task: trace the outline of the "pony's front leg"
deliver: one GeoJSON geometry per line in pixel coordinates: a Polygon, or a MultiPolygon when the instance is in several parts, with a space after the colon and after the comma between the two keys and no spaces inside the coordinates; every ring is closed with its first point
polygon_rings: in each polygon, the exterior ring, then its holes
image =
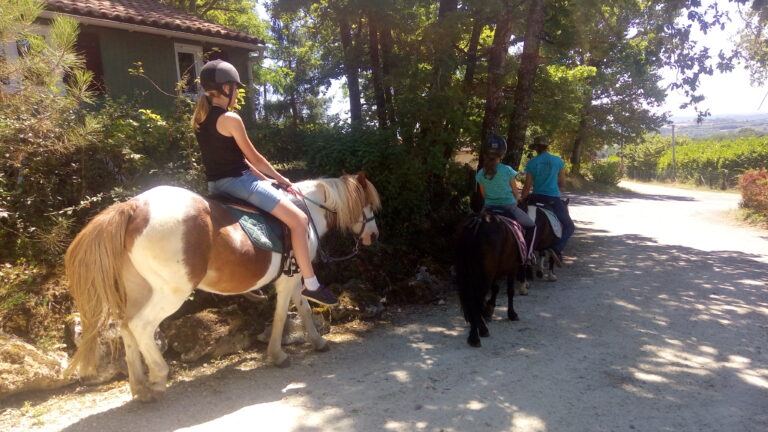
{"type": "Polygon", "coordinates": [[[291,297],[293,302],[296,306],[306,333],[307,341],[311,343],[316,351],[327,351],[329,348],[328,341],[320,335],[316,328],[311,308],[307,300],[301,296],[299,282],[290,281],[289,283],[294,286],[291,297]]]}
{"type": "Polygon", "coordinates": [[[271,362],[278,367],[284,367],[289,365],[288,357],[281,347],[283,334],[290,300],[292,296],[292,291],[297,290],[296,284],[285,280],[290,278],[282,277],[275,284],[276,287],[277,297],[272,326],[272,330],[267,350],[267,353],[271,362]]]}

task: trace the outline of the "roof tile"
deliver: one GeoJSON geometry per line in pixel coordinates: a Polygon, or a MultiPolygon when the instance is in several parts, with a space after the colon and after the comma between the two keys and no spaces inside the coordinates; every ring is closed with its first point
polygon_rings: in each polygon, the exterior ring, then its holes
{"type": "Polygon", "coordinates": [[[186,32],[193,34],[217,37],[254,44],[263,44],[263,41],[246,33],[233,30],[218,24],[213,23],[154,0],[46,0],[46,9],[57,12],[113,21],[143,25],[152,27],[186,32]]]}

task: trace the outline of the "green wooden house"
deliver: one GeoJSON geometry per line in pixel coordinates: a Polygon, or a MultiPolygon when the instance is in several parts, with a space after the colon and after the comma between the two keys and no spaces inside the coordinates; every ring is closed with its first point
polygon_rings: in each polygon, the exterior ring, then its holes
{"type": "Polygon", "coordinates": [[[145,107],[168,111],[174,105],[174,98],[166,94],[176,95],[176,86],[183,76],[188,77],[183,92],[193,95],[197,93],[195,81],[205,60],[222,59],[230,62],[237,68],[244,83],[252,84],[252,63],[260,61],[265,42],[246,33],[235,31],[178,10],[154,0],[46,0],[46,9],[40,17],[47,21],[57,14],[73,17],[80,23],[80,33],[77,43],[78,51],[83,54],[87,68],[94,73],[94,85],[97,90],[116,98],[124,97],[133,98],[140,97],[145,107]],[[141,63],[146,78],[130,74],[129,69],[135,69],[137,61],[141,63]]]}

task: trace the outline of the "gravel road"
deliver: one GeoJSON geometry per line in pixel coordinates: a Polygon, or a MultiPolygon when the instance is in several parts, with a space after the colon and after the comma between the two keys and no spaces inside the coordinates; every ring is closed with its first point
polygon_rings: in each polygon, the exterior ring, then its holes
{"type": "Polygon", "coordinates": [[[209,374],[193,377],[177,376],[164,401],[150,405],[132,402],[125,381],[99,389],[59,395],[27,406],[3,411],[0,430],[132,431],[496,431],[768,431],[768,231],[737,225],[732,217],[739,196],[624,183],[637,193],[620,196],[572,195],[571,212],[578,229],[566,253],[566,265],[558,270],[559,282],[535,282],[528,297],[515,297],[520,322],[506,321],[504,307],[499,307],[480,350],[466,345],[466,329],[455,298],[442,305],[409,307],[366,330],[334,330],[332,351],[317,354],[305,347],[291,348],[292,365],[284,370],[264,365],[262,348],[209,374]]]}

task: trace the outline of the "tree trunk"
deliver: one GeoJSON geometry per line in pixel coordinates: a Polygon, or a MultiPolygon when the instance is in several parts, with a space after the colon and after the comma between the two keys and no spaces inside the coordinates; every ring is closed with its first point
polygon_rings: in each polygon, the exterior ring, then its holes
{"type": "Polygon", "coordinates": [[[269,124],[269,117],[267,108],[268,96],[268,90],[267,85],[265,82],[263,85],[263,99],[262,103],[264,112],[264,120],[266,124],[269,124]]]}
{"type": "MultiPolygon", "coordinates": [[[[498,132],[499,109],[501,102],[504,98],[503,90],[504,66],[506,61],[508,46],[512,30],[512,14],[511,9],[508,5],[500,17],[495,29],[492,45],[489,50],[485,111],[481,128],[480,143],[484,143],[489,136],[498,132]]],[[[481,167],[483,162],[483,153],[480,151],[479,167],[481,167]]]]}
{"type": "Polygon", "coordinates": [[[299,112],[297,99],[295,91],[290,93],[289,101],[292,119],[292,124],[294,128],[298,128],[299,122],[299,112]]]}
{"type": "Polygon", "coordinates": [[[352,49],[352,42],[351,29],[346,16],[341,16],[339,20],[340,33],[343,51],[344,67],[346,77],[350,103],[350,120],[353,125],[358,125],[362,123],[362,114],[361,95],[359,83],[359,73],[352,49]]]}
{"type": "Polygon", "coordinates": [[[442,19],[449,13],[457,11],[458,5],[458,0],[441,0],[439,6],[438,19],[442,19]]]}
{"type": "Polygon", "coordinates": [[[440,32],[437,37],[433,47],[433,51],[435,55],[433,69],[433,79],[431,91],[434,94],[442,91],[450,80],[451,68],[450,63],[455,60],[455,55],[453,48],[455,41],[446,36],[454,29],[448,28],[449,24],[446,24],[446,18],[451,14],[457,12],[458,0],[441,0],[439,5],[438,20],[436,31],[440,32]]]}
{"type": "Polygon", "coordinates": [[[394,44],[389,23],[383,20],[380,31],[380,40],[382,55],[382,70],[384,89],[384,93],[388,120],[390,125],[395,124],[396,120],[394,90],[391,84],[393,79],[392,75],[393,65],[392,55],[394,44]]]}
{"type": "Polygon", "coordinates": [[[579,127],[574,142],[570,159],[571,167],[570,174],[580,175],[580,166],[582,149],[585,147],[587,138],[588,116],[588,107],[586,107],[582,112],[581,118],[579,122],[579,127]]]}
{"type": "Polygon", "coordinates": [[[372,83],[374,91],[378,124],[380,129],[387,128],[387,112],[384,88],[382,81],[382,73],[380,56],[378,30],[373,13],[369,12],[368,15],[369,41],[370,58],[372,75],[372,83]]]}
{"type": "Polygon", "coordinates": [[[466,93],[472,89],[477,61],[477,56],[480,36],[484,25],[479,13],[475,15],[473,22],[473,28],[470,37],[466,60],[467,64],[464,79],[464,87],[466,93]]]}
{"type": "Polygon", "coordinates": [[[517,76],[517,84],[515,92],[513,111],[510,118],[507,137],[509,151],[504,161],[514,169],[518,170],[524,149],[526,132],[529,120],[529,112],[533,100],[534,84],[539,63],[540,37],[543,28],[545,9],[545,0],[531,0],[523,50],[517,76]]]}

